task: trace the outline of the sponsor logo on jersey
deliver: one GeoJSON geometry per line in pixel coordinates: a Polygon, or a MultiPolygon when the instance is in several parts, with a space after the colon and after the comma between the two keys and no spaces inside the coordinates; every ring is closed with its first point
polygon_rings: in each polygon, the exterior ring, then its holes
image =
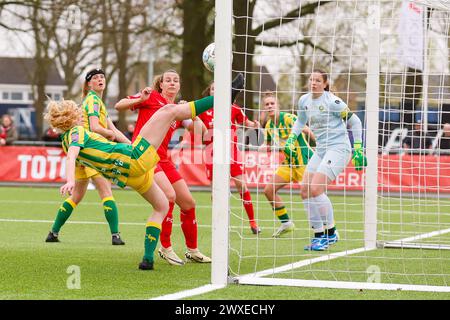
{"type": "Polygon", "coordinates": [[[79,139],[79,134],[76,132],[75,132],[71,134],[71,138],[72,142],[77,143],[78,143],[79,139]]]}

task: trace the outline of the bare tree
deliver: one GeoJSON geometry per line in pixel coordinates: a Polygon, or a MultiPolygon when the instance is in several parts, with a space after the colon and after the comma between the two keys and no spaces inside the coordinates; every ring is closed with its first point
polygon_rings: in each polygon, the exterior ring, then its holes
{"type": "MultiPolygon", "coordinates": [[[[133,75],[133,69],[140,64],[139,56],[144,48],[144,43],[140,42],[137,46],[133,46],[136,35],[142,35],[142,30],[148,26],[145,26],[147,10],[149,5],[149,1],[134,1],[130,0],[122,1],[105,0],[103,1],[105,11],[107,15],[103,17],[103,22],[107,24],[103,26],[103,47],[102,60],[108,58],[108,46],[111,46],[115,60],[113,71],[117,71],[118,83],[118,99],[125,97],[128,93],[128,88],[133,75]]],[[[118,128],[122,130],[126,129],[126,113],[122,110],[118,115],[118,128]]]]}
{"type": "Polygon", "coordinates": [[[84,25],[80,23],[74,28],[70,25],[68,8],[78,2],[71,0],[62,0],[57,2],[42,0],[26,1],[19,4],[9,1],[8,11],[14,18],[17,23],[15,27],[8,29],[21,33],[31,35],[33,39],[33,65],[27,72],[33,89],[34,103],[36,118],[36,130],[38,138],[43,134],[43,115],[47,99],[46,88],[49,76],[58,63],[63,72],[68,89],[67,97],[72,98],[76,95],[73,91],[76,81],[82,70],[79,65],[85,60],[87,48],[85,40],[93,31],[91,22],[84,25]]]}
{"type": "MultiPolygon", "coordinates": [[[[28,7],[32,6],[34,1],[33,0],[15,1],[8,1],[0,0],[0,19],[5,8],[13,6],[17,6],[28,7]]],[[[0,27],[10,30],[20,31],[23,30],[18,28],[13,24],[5,23],[1,18],[0,21],[0,27]]]]}
{"type": "MultiPolygon", "coordinates": [[[[250,0],[246,1],[234,0],[235,30],[235,49],[236,53],[233,62],[233,70],[244,70],[246,73],[246,89],[244,99],[247,107],[253,108],[253,93],[251,89],[252,84],[253,58],[255,52],[256,46],[263,43],[257,38],[262,32],[270,30],[291,22],[295,19],[314,13],[319,6],[322,6],[333,1],[322,1],[310,2],[297,7],[288,12],[284,15],[278,18],[270,19],[255,27],[253,25],[255,8],[257,4],[258,0],[250,0]]],[[[327,53],[331,53],[325,49],[318,46],[309,39],[305,38],[299,38],[294,41],[284,43],[264,41],[264,46],[274,46],[278,47],[287,46],[291,46],[300,43],[305,45],[314,47],[327,53]]]]}
{"type": "Polygon", "coordinates": [[[183,32],[182,37],[183,43],[182,56],[181,77],[183,81],[181,92],[183,99],[190,100],[200,96],[206,85],[204,74],[206,69],[203,66],[201,58],[204,48],[212,41],[213,36],[214,25],[210,14],[214,6],[214,0],[185,0],[180,2],[180,7],[183,12],[183,32]]]}
{"type": "Polygon", "coordinates": [[[67,88],[66,98],[74,99],[80,97],[80,91],[77,81],[84,70],[89,65],[100,59],[98,38],[100,31],[100,18],[97,11],[91,9],[98,2],[93,0],[80,2],[75,0],[66,0],[58,3],[65,8],[59,22],[58,29],[54,41],[54,49],[56,58],[63,72],[67,88]]]}
{"type": "Polygon", "coordinates": [[[47,99],[46,94],[46,88],[49,71],[55,57],[51,51],[51,44],[56,35],[56,30],[59,17],[61,13],[61,7],[52,2],[48,3],[43,3],[43,1],[36,0],[30,10],[28,18],[31,24],[32,33],[34,38],[35,50],[34,56],[35,66],[32,81],[36,88],[36,97],[34,103],[36,118],[36,131],[39,138],[43,132],[43,116],[47,99]]]}

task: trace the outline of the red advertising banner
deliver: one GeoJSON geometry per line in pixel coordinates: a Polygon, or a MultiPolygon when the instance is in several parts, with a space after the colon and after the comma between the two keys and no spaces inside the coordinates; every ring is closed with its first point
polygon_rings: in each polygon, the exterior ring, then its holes
{"type": "MultiPolygon", "coordinates": [[[[379,190],[387,192],[405,192],[450,193],[450,156],[418,155],[406,155],[380,155],[378,159],[378,173],[379,190]]],[[[258,186],[262,188],[269,182],[271,177],[284,158],[283,153],[262,153],[255,151],[246,151],[241,154],[245,170],[247,185],[252,188],[258,186]]],[[[172,159],[189,185],[200,186],[209,185],[203,164],[188,164],[203,161],[206,157],[201,149],[181,149],[172,151],[172,159]]],[[[350,161],[347,167],[328,188],[332,190],[362,191],[365,183],[365,176],[364,171],[356,171],[350,161]]],[[[300,188],[300,184],[294,183],[285,188],[300,188]]]]}
{"type": "Polygon", "coordinates": [[[0,172],[0,181],[15,182],[62,182],[65,177],[65,155],[61,148],[51,147],[42,147],[26,146],[22,147],[10,146],[4,146],[0,148],[0,157],[1,161],[0,172]]]}
{"type": "MultiPolygon", "coordinates": [[[[416,155],[383,155],[378,158],[379,174],[379,190],[394,192],[411,192],[450,193],[450,156],[416,155]]],[[[7,182],[63,182],[65,175],[65,156],[62,149],[53,147],[29,147],[8,146],[0,148],[0,158],[2,162],[0,168],[0,181],[7,182]]],[[[245,169],[248,187],[263,187],[270,179],[279,164],[283,159],[283,153],[262,153],[255,151],[248,151],[241,154],[245,169]]],[[[189,149],[171,149],[171,157],[189,186],[209,186],[210,182],[206,179],[205,166],[205,152],[200,149],[189,149]]],[[[340,174],[330,187],[331,190],[359,191],[363,189],[365,176],[363,172],[354,170],[351,162],[344,172],[340,174]]],[[[290,186],[295,189],[300,187],[296,182],[290,186]]]]}

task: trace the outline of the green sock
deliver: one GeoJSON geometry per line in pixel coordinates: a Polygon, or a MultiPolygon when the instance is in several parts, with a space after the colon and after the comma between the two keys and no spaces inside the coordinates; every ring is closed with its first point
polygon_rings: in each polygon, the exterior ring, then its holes
{"type": "Polygon", "coordinates": [[[288,215],[287,212],[286,208],[283,206],[284,207],[275,208],[275,213],[279,220],[283,223],[288,222],[290,220],[288,215]]]}
{"type": "Polygon", "coordinates": [[[107,197],[102,200],[103,204],[104,214],[110,228],[111,234],[114,234],[119,232],[118,211],[116,203],[113,197],[107,197]]]}
{"type": "Polygon", "coordinates": [[[69,198],[67,198],[60,207],[57,213],[57,214],[56,218],[52,227],[52,232],[55,233],[59,233],[60,230],[70,216],[73,211],[73,210],[77,205],[69,198]]]}
{"type": "Polygon", "coordinates": [[[189,103],[191,107],[192,113],[192,118],[212,108],[214,104],[214,96],[209,96],[198,100],[192,101],[189,103]]]}
{"type": "Polygon", "coordinates": [[[158,243],[159,236],[161,231],[161,224],[158,224],[154,222],[148,222],[146,225],[146,232],[144,244],[145,251],[144,255],[144,259],[145,259],[150,262],[153,262],[154,258],[154,252],[158,243]]]}

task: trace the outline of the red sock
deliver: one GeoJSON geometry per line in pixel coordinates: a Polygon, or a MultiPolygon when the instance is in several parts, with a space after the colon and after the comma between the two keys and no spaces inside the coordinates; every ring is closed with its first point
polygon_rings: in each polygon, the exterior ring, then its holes
{"type": "Polygon", "coordinates": [[[254,217],[254,211],[251,196],[250,192],[247,189],[247,191],[242,194],[243,193],[240,193],[243,203],[245,209],[251,225],[255,224],[254,217]]]}
{"type": "Polygon", "coordinates": [[[181,220],[181,227],[184,234],[187,248],[192,249],[196,249],[197,247],[197,224],[195,218],[195,206],[194,208],[187,210],[181,210],[180,218],[181,220]]]}
{"type": "Polygon", "coordinates": [[[161,245],[165,248],[167,248],[171,247],[171,237],[173,222],[173,215],[172,213],[174,208],[174,204],[173,202],[169,202],[169,210],[164,219],[162,223],[160,237],[161,245]]]}

